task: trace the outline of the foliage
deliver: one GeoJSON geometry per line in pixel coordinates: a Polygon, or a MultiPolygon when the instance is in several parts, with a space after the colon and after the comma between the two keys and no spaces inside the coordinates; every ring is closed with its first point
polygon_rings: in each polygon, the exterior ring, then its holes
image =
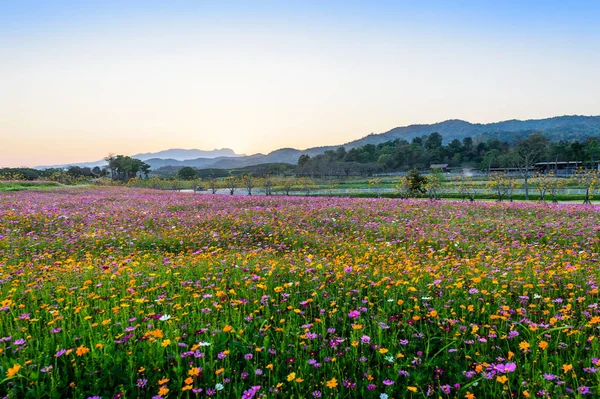
{"type": "Polygon", "coordinates": [[[196,178],[197,176],[197,172],[195,168],[191,167],[183,167],[177,172],[177,176],[182,179],[185,180],[192,180],[196,178]]]}
{"type": "Polygon", "coordinates": [[[138,174],[148,177],[150,170],[150,166],[142,161],[128,156],[110,154],[105,159],[108,163],[107,167],[110,172],[112,179],[115,180],[127,181],[132,178],[135,178],[138,174]]]}
{"type": "Polygon", "coordinates": [[[410,195],[415,196],[419,196],[425,193],[426,191],[427,178],[421,175],[417,169],[411,169],[406,176],[407,180],[407,185],[410,195]]]}

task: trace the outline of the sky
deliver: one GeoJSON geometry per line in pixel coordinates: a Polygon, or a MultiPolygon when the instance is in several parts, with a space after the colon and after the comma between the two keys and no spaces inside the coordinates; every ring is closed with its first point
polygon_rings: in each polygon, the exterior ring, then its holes
{"type": "Polygon", "coordinates": [[[562,115],[600,115],[600,1],[486,1],[312,1],[226,1],[105,1],[0,0],[0,166],[36,166],[100,160],[109,153],[130,155],[173,148],[231,148],[241,154],[266,153],[282,147],[304,148],[345,143],[372,133],[381,133],[398,126],[458,119],[481,123],[512,119],[534,119],[562,115]]]}

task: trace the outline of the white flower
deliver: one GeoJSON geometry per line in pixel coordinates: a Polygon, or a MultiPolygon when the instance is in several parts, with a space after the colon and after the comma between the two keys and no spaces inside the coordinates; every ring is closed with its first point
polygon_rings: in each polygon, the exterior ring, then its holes
{"type": "Polygon", "coordinates": [[[395,362],[394,361],[394,357],[390,355],[390,356],[385,357],[385,361],[386,360],[391,363],[395,362]]]}
{"type": "Polygon", "coordinates": [[[219,391],[224,389],[224,387],[221,383],[217,383],[215,386],[215,388],[218,392],[219,391]]]}
{"type": "Polygon", "coordinates": [[[380,399],[388,399],[388,395],[385,393],[381,393],[380,395],[380,399]]]}
{"type": "Polygon", "coordinates": [[[206,347],[211,345],[210,343],[206,342],[200,342],[197,344],[201,347],[206,347]]]}
{"type": "Polygon", "coordinates": [[[162,315],[159,320],[162,321],[166,321],[170,319],[171,317],[171,315],[164,314],[166,315],[162,315]]]}

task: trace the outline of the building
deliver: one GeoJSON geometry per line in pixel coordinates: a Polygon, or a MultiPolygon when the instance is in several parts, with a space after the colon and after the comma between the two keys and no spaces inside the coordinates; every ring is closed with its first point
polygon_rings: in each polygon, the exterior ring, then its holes
{"type": "MultiPolygon", "coordinates": [[[[552,172],[556,175],[569,175],[573,174],[576,170],[583,167],[587,168],[591,167],[589,162],[585,163],[581,161],[556,161],[554,162],[539,162],[535,164],[535,168],[537,172],[542,173],[548,173],[552,172]]],[[[594,161],[593,164],[593,169],[600,170],[600,161],[594,161]]]]}
{"type": "Polygon", "coordinates": [[[448,164],[431,164],[430,166],[430,170],[433,171],[437,169],[437,170],[441,170],[443,172],[449,172],[448,164]]]}

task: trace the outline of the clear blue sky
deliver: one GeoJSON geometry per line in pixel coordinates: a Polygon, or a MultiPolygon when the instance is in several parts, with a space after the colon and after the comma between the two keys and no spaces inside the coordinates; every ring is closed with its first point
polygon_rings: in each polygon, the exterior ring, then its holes
{"type": "Polygon", "coordinates": [[[399,125],[426,123],[455,118],[478,122],[546,117],[565,114],[600,114],[600,1],[293,1],[0,1],[0,166],[58,163],[100,159],[109,152],[130,154],[176,147],[210,149],[225,146],[244,153],[267,152],[280,147],[305,147],[343,143],[373,132],[379,133],[399,125]]]}

